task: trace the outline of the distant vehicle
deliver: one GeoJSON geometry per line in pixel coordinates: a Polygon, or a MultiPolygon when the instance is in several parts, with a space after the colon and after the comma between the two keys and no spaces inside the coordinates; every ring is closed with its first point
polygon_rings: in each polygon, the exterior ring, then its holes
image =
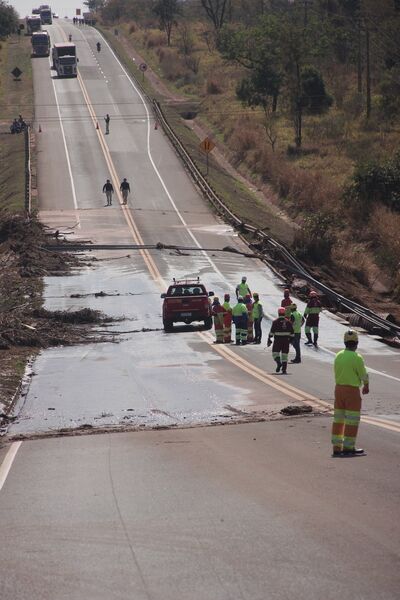
{"type": "Polygon", "coordinates": [[[214,295],[213,291],[208,292],[198,278],[194,279],[178,280],[174,279],[172,284],[168,288],[167,292],[160,296],[164,299],[162,316],[164,329],[167,333],[173,329],[173,323],[178,322],[189,324],[195,321],[204,321],[204,327],[209,330],[212,326],[212,312],[211,303],[209,297],[214,295]]]}
{"type": "Polygon", "coordinates": [[[40,15],[40,9],[38,8],[36,8],[32,10],[32,15],[40,15]]]}
{"type": "Polygon", "coordinates": [[[41,31],[41,26],[42,24],[41,19],[39,15],[31,15],[26,17],[26,29],[27,35],[32,35],[33,32],[41,31]]]}
{"type": "Polygon", "coordinates": [[[40,16],[42,24],[52,24],[52,12],[49,6],[45,7],[43,6],[41,7],[40,8],[40,16]]]}
{"type": "Polygon", "coordinates": [[[47,31],[44,30],[39,32],[34,32],[31,39],[32,49],[32,55],[36,57],[37,56],[49,56],[50,52],[50,37],[47,31]]]}
{"type": "Polygon", "coordinates": [[[82,15],[85,24],[94,26],[96,23],[96,18],[94,13],[92,12],[83,12],[83,15],[82,15]]]}
{"type": "Polygon", "coordinates": [[[53,19],[58,19],[59,17],[60,16],[56,13],[53,13],[53,19]]]}
{"type": "Polygon", "coordinates": [[[77,64],[78,60],[76,54],[76,47],[74,43],[64,42],[66,43],[55,43],[52,49],[52,69],[56,70],[58,77],[77,77],[77,64]]]}

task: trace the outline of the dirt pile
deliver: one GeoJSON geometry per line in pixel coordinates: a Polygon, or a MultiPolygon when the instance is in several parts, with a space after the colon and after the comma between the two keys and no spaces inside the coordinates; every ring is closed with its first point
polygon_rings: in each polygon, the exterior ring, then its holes
{"type": "Polygon", "coordinates": [[[51,312],[42,308],[42,277],[48,275],[65,275],[74,267],[79,266],[79,258],[67,252],[61,253],[51,249],[51,245],[69,244],[52,233],[47,231],[35,216],[27,218],[21,214],[8,214],[4,211],[0,211],[0,349],[5,351],[14,347],[43,348],[56,345],[80,343],[93,340],[92,328],[94,324],[110,321],[98,311],[87,309],[75,311],[59,311],[51,312]]]}

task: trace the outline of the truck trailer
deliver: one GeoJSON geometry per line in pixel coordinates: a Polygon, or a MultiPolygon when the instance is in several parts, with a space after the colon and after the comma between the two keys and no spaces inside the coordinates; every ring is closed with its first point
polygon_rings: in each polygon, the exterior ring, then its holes
{"type": "Polygon", "coordinates": [[[39,15],[31,15],[26,17],[26,31],[27,35],[32,35],[33,33],[34,32],[41,31],[41,19],[39,15]]]}
{"type": "Polygon", "coordinates": [[[68,43],[54,43],[52,50],[52,69],[56,70],[58,77],[77,77],[77,64],[78,60],[76,54],[76,47],[74,43],[68,43]]]}
{"type": "Polygon", "coordinates": [[[39,32],[34,32],[31,39],[32,49],[32,56],[44,56],[48,57],[50,53],[50,37],[47,31],[44,30],[39,32]]]}
{"type": "Polygon", "coordinates": [[[52,24],[52,12],[50,7],[45,7],[47,8],[42,7],[41,9],[40,7],[40,16],[42,24],[52,24]]]}

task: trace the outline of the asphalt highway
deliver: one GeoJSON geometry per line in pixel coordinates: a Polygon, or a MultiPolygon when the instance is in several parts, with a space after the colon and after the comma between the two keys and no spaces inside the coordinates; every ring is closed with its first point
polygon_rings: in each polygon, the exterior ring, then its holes
{"type": "MultiPolygon", "coordinates": [[[[233,291],[244,273],[253,291],[258,291],[269,317],[274,317],[282,296],[282,284],[263,263],[240,255],[205,252],[136,251],[95,253],[96,261],[71,276],[46,279],[46,307],[53,309],[93,307],[123,319],[107,327],[106,334],[118,332],[120,342],[45,350],[32,365],[34,375],[16,407],[17,419],[8,432],[9,440],[55,434],[61,429],[83,429],[181,427],[180,431],[149,431],[28,441],[4,448],[0,470],[0,510],[6,515],[0,559],[7,574],[0,584],[1,598],[134,598],[221,598],[326,598],[395,599],[399,589],[399,443],[400,353],[361,333],[360,349],[371,372],[371,394],[364,399],[360,439],[369,454],[357,459],[330,459],[330,415],[333,394],[332,363],[334,352],[341,348],[345,325],[327,313],[321,317],[321,349],[303,349],[303,364],[291,366],[287,377],[277,375],[265,341],[270,323],[265,319],[263,346],[239,348],[213,345],[212,334],[185,326],[168,335],[162,331],[160,294],[173,277],[199,276],[219,296],[233,291]],[[321,416],[283,421],[276,420],[283,405],[307,403],[321,416]],[[100,290],[109,295],[95,298],[100,290]]],[[[157,128],[141,93],[103,39],[101,53],[95,52],[100,33],[61,21],[48,28],[53,42],[65,40],[71,32],[79,57],[79,79],[56,79],[46,59],[34,60],[38,163],[38,182],[41,216],[48,225],[98,243],[162,243],[203,248],[246,247],[233,231],[214,215],[193,185],[162,131],[157,128]],[[127,176],[132,190],[127,207],[121,207],[116,193],[112,207],[106,207],[101,189],[107,177],[117,186],[127,176]],[[104,114],[111,114],[110,135],[104,133],[104,114]]]]}

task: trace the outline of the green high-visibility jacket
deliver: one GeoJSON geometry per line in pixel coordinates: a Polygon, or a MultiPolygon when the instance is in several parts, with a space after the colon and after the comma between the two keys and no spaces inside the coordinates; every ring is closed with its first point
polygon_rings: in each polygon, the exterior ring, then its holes
{"type": "Polygon", "coordinates": [[[293,325],[294,333],[301,333],[301,328],[304,321],[303,317],[299,311],[296,310],[291,313],[291,321],[293,325]]]}
{"type": "Polygon", "coordinates": [[[334,362],[335,381],[337,385],[346,385],[359,388],[362,383],[367,384],[370,379],[366,370],[363,357],[355,351],[350,350],[346,348],[337,353],[334,362]]]}
{"type": "Polygon", "coordinates": [[[259,300],[253,303],[253,309],[252,313],[253,319],[259,319],[263,317],[264,315],[263,307],[259,300]]]}
{"type": "Polygon", "coordinates": [[[233,316],[238,316],[247,315],[247,308],[245,304],[243,303],[238,303],[233,307],[232,312],[233,316]]]}
{"type": "Polygon", "coordinates": [[[251,292],[249,287],[247,283],[245,283],[241,282],[241,283],[237,285],[236,290],[237,297],[241,297],[243,298],[247,295],[251,295],[251,292]]]}

